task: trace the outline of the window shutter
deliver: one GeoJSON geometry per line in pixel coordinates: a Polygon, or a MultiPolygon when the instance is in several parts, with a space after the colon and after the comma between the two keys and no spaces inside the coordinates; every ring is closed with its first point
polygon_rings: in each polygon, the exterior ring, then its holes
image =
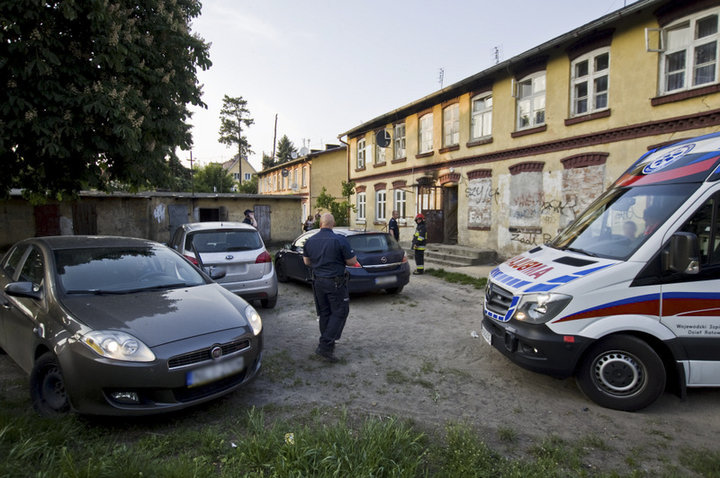
{"type": "Polygon", "coordinates": [[[645,28],[645,34],[646,52],[665,52],[664,41],[664,29],[660,28],[645,28]]]}

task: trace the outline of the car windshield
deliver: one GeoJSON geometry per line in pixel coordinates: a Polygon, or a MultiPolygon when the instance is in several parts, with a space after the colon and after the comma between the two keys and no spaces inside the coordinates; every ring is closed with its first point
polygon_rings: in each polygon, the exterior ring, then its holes
{"type": "Polygon", "coordinates": [[[199,231],[188,235],[185,249],[191,251],[195,250],[200,253],[225,252],[256,250],[262,248],[263,246],[259,233],[254,230],[209,230],[207,231],[199,231]]]}
{"type": "Polygon", "coordinates": [[[60,286],[66,294],[79,294],[128,293],[144,290],[194,286],[205,284],[205,279],[193,266],[169,249],[160,247],[116,248],[106,248],[68,249],[55,251],[56,272],[60,286]]]}
{"type": "Polygon", "coordinates": [[[580,216],[547,245],[558,249],[575,251],[590,256],[624,260],[634,253],[670,215],[676,211],[697,188],[697,184],[685,183],[633,187],[629,188],[617,187],[609,190],[601,196],[580,216]]]}
{"type": "Polygon", "coordinates": [[[347,238],[353,250],[360,253],[384,252],[392,250],[398,250],[402,247],[388,234],[359,234],[357,235],[350,235],[347,238]]]}

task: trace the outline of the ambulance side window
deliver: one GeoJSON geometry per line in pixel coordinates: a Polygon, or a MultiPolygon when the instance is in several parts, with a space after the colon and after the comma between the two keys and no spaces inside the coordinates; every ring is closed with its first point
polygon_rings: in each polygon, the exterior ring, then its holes
{"type": "Polygon", "coordinates": [[[718,216],[718,209],[720,195],[716,194],[705,202],[679,230],[685,232],[691,232],[697,236],[699,244],[701,269],[709,266],[715,270],[715,266],[720,265],[720,219],[718,216]]]}

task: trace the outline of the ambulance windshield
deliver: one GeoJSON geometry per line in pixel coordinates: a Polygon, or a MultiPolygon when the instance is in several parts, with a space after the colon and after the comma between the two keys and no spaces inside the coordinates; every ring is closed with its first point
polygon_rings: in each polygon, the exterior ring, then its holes
{"type": "Polygon", "coordinates": [[[640,247],[670,215],[676,211],[697,188],[697,184],[691,183],[663,184],[625,188],[619,187],[609,189],[594,202],[572,223],[547,245],[562,250],[569,250],[592,256],[622,260],[626,259],[640,247]]]}

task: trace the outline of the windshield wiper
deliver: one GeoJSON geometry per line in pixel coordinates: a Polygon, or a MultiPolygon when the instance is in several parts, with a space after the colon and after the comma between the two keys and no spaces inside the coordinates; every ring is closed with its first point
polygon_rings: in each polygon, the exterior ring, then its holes
{"type": "Polygon", "coordinates": [[[587,255],[591,257],[598,257],[598,255],[594,253],[578,248],[567,247],[561,250],[567,251],[570,251],[587,255]]]}

